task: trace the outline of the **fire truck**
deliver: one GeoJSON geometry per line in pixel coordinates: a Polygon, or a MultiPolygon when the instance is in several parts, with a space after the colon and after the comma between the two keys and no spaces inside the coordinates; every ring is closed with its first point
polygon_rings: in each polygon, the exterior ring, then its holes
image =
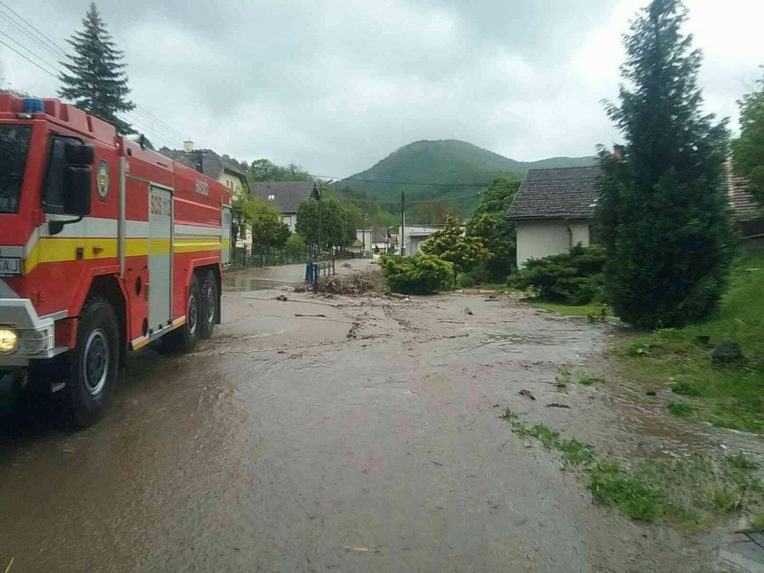
{"type": "Polygon", "coordinates": [[[66,409],[74,426],[84,427],[96,422],[107,406],[127,353],[152,345],[174,351],[191,351],[199,339],[209,338],[220,321],[221,274],[230,257],[231,195],[225,186],[194,169],[149,149],[144,140],[133,141],[118,134],[114,126],[59,100],[28,98],[0,92],[0,374],[12,375],[22,389],[62,398],[53,401],[66,409]]]}

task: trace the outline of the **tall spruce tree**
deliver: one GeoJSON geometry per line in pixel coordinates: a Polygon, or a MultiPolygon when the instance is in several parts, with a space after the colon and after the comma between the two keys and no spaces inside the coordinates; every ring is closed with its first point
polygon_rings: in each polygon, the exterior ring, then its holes
{"type": "Polygon", "coordinates": [[[124,134],[136,133],[129,124],[118,117],[118,114],[133,110],[136,106],[127,99],[129,91],[122,51],[117,50],[96,7],[92,2],[83,21],[83,29],[75,33],[68,41],[75,51],[68,56],[70,62],[61,62],[68,72],[61,73],[59,78],[63,85],[59,92],[59,96],[73,102],[78,107],[116,125],[119,131],[124,134]]]}
{"type": "Polygon", "coordinates": [[[617,315],[627,322],[646,328],[677,326],[703,319],[716,307],[724,288],[733,251],[733,242],[728,217],[723,170],[728,141],[726,121],[716,123],[713,115],[704,115],[701,109],[703,100],[696,81],[703,55],[692,47],[692,36],[681,31],[688,13],[680,0],[654,0],[635,18],[625,39],[627,58],[621,70],[627,84],[620,87],[620,105],[608,104],[608,113],[623,133],[627,145],[612,154],[601,151],[603,171],[598,206],[598,224],[607,255],[605,278],[607,295],[617,315]]]}

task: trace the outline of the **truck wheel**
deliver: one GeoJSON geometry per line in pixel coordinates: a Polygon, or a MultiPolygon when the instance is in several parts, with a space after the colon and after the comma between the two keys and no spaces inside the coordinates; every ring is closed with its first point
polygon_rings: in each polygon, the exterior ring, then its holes
{"type": "Polygon", "coordinates": [[[117,381],[119,364],[119,343],[118,324],[112,305],[100,298],[92,298],[86,304],[80,318],[77,336],[77,345],[71,357],[69,378],[66,387],[66,396],[73,424],[79,428],[90,426],[100,418],[108,405],[112,389],[117,381]]]}
{"type": "Polygon", "coordinates": [[[201,314],[201,301],[199,285],[195,275],[189,288],[186,312],[186,321],[182,326],[167,334],[161,338],[162,352],[176,353],[189,352],[193,350],[199,337],[201,314]]]}
{"type": "Polygon", "coordinates": [[[215,326],[218,313],[218,290],[216,278],[212,271],[209,271],[204,274],[201,290],[201,319],[199,325],[199,337],[206,340],[212,336],[215,326]]]}

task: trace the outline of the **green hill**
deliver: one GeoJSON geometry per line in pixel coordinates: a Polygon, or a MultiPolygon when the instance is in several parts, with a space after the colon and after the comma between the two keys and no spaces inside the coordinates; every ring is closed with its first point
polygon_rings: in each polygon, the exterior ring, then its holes
{"type": "Polygon", "coordinates": [[[469,215],[478,203],[480,192],[497,177],[523,178],[529,168],[580,166],[593,164],[597,159],[593,157],[567,158],[560,157],[531,162],[515,161],[466,142],[455,140],[416,141],[399,149],[367,170],[339,182],[336,186],[362,192],[389,209],[397,208],[402,190],[406,193],[407,201],[413,207],[419,205],[418,212],[426,211],[429,202],[441,209],[445,206],[463,215],[469,215]]]}

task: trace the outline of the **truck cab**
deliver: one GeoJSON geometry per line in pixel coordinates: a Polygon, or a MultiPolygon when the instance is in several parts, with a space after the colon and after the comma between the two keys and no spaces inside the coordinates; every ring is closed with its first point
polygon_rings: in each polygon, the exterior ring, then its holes
{"type": "Polygon", "coordinates": [[[208,337],[220,319],[220,281],[228,247],[225,221],[230,217],[230,195],[222,184],[119,135],[112,125],[58,100],[26,98],[0,92],[0,373],[11,373],[21,386],[61,395],[75,425],[86,426],[97,420],[105,409],[126,353],[161,341],[163,347],[190,350],[198,339],[208,337]]]}

